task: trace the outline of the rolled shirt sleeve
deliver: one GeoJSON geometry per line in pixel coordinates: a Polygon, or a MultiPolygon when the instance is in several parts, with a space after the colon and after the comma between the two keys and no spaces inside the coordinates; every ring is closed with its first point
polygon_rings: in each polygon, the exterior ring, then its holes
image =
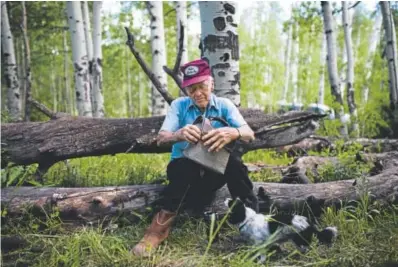
{"type": "Polygon", "coordinates": [[[229,124],[231,127],[238,128],[244,125],[246,125],[248,124],[243,117],[236,106],[228,99],[225,99],[223,105],[223,112],[225,112],[223,115],[223,116],[229,124]]]}
{"type": "Polygon", "coordinates": [[[175,100],[171,103],[171,107],[166,115],[165,119],[161,127],[160,131],[166,131],[173,132],[177,131],[180,127],[179,118],[179,105],[177,100],[175,100]]]}

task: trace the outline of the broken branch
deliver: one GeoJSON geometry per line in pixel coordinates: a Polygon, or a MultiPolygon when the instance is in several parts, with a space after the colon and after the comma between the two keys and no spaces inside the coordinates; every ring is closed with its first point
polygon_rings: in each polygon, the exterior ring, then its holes
{"type": "Polygon", "coordinates": [[[152,83],[162,96],[169,105],[170,105],[174,98],[168,91],[166,86],[159,81],[154,74],[149,68],[142,57],[135,47],[134,42],[134,37],[128,28],[129,27],[125,27],[127,38],[126,44],[127,44],[137,61],[147,76],[148,76],[152,83]]]}

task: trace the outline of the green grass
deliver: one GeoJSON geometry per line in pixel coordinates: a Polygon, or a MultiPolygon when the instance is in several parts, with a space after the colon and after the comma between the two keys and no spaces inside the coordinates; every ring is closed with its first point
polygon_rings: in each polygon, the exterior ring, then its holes
{"type": "MultiPolygon", "coordinates": [[[[19,218],[11,218],[3,211],[1,235],[22,235],[28,242],[28,246],[8,253],[2,253],[2,266],[189,266],[259,266],[253,259],[253,253],[258,251],[268,255],[265,266],[373,266],[386,261],[398,261],[398,207],[383,208],[376,203],[371,203],[367,196],[360,201],[337,211],[331,208],[327,209],[320,220],[322,226],[335,225],[339,230],[339,235],[333,247],[317,246],[316,242],[306,254],[299,253],[292,244],[283,245],[284,252],[274,255],[267,251],[266,245],[259,248],[245,247],[231,240],[239,232],[231,226],[223,227],[220,233],[220,241],[212,244],[208,242],[204,221],[196,219],[180,219],[168,239],[151,258],[144,259],[136,258],[129,252],[135,243],[139,241],[151,218],[144,217],[138,223],[134,223],[126,216],[115,218],[109,223],[102,222],[98,224],[78,228],[60,220],[56,212],[42,219],[26,214],[19,218]]],[[[68,160],[68,165],[61,162],[52,167],[45,177],[45,185],[70,186],[99,186],[149,183],[164,175],[170,154],[156,155],[120,155],[68,160]]],[[[362,177],[369,168],[366,164],[358,166],[352,159],[356,149],[338,154],[342,164],[338,166],[325,166],[320,169],[321,178],[325,181],[362,177]]],[[[271,151],[255,151],[244,155],[244,162],[263,162],[268,164],[283,165],[290,163],[292,159],[271,151]]],[[[29,180],[37,166],[30,166],[26,168],[16,167],[3,170],[2,177],[2,184],[20,184],[29,180]]],[[[262,181],[276,181],[280,179],[280,174],[269,170],[265,170],[251,175],[253,180],[262,181]]]]}
{"type": "Polygon", "coordinates": [[[379,212],[371,205],[361,203],[356,207],[346,207],[338,211],[330,208],[326,210],[320,221],[323,226],[332,225],[337,226],[339,230],[338,238],[332,247],[318,246],[315,241],[308,253],[304,254],[299,253],[290,243],[283,246],[284,252],[277,255],[271,255],[266,248],[239,247],[229,239],[237,234],[237,230],[231,227],[221,230],[220,241],[209,246],[203,221],[195,219],[182,221],[175,226],[169,238],[151,258],[141,259],[132,255],[128,252],[140,238],[148,222],[147,219],[138,224],[117,228],[117,221],[109,226],[84,227],[79,229],[69,230],[53,223],[43,230],[32,226],[36,223],[21,224],[17,223],[2,230],[10,234],[20,234],[29,241],[30,246],[2,256],[4,266],[12,266],[16,263],[28,263],[34,266],[259,266],[251,258],[252,254],[258,250],[267,255],[267,266],[373,266],[389,260],[398,262],[398,207],[392,207],[379,212]]]}

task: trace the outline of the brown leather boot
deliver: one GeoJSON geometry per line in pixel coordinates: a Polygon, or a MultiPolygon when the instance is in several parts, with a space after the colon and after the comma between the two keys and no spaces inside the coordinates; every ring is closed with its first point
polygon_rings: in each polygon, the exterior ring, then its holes
{"type": "Polygon", "coordinates": [[[150,226],[147,229],[144,236],[138,244],[132,249],[132,253],[133,253],[137,256],[141,256],[145,257],[150,255],[151,250],[157,248],[160,243],[167,238],[172,224],[177,214],[174,212],[170,212],[165,210],[161,210],[160,212],[155,215],[150,226]]]}

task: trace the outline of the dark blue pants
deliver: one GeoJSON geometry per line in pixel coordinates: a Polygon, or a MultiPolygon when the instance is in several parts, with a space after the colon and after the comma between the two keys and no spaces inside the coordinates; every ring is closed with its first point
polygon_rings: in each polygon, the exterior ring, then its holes
{"type": "Polygon", "coordinates": [[[186,158],[180,158],[172,160],[167,167],[167,176],[169,183],[163,193],[163,208],[170,211],[176,211],[182,208],[188,208],[198,212],[203,211],[205,207],[211,204],[216,191],[226,184],[233,199],[238,197],[248,205],[258,212],[258,204],[257,199],[253,192],[253,185],[249,178],[247,168],[240,159],[230,156],[224,175],[208,170],[204,170],[200,165],[186,158]]]}

